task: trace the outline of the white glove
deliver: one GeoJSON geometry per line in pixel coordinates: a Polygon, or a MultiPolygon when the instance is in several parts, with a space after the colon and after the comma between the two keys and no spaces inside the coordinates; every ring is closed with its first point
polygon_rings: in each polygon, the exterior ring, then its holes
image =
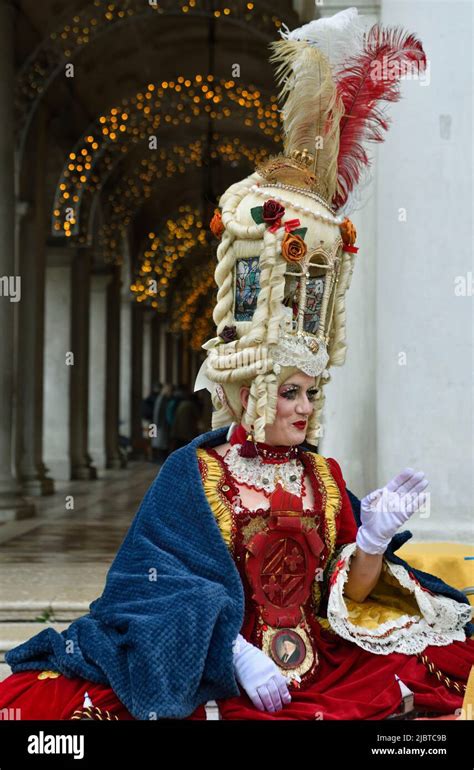
{"type": "Polygon", "coordinates": [[[416,472],[410,468],[405,468],[400,474],[393,479],[384,487],[376,490],[362,499],[361,504],[361,525],[357,531],[356,542],[362,551],[371,554],[383,554],[398,528],[412,516],[419,508],[424,506],[429,496],[422,491],[427,487],[428,483],[423,472],[416,472]]]}
{"type": "Polygon", "coordinates": [[[233,658],[235,674],[238,682],[246,692],[257,709],[261,711],[267,710],[273,712],[278,710],[291,701],[291,696],[288,690],[286,679],[281,673],[275,663],[262,651],[246,640],[240,633],[234,642],[233,649],[234,653],[233,658]]]}

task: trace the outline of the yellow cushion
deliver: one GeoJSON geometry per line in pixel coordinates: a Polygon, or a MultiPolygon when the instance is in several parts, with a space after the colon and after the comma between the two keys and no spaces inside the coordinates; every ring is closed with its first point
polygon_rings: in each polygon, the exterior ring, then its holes
{"type": "Polygon", "coordinates": [[[474,719],[474,666],[472,666],[468,680],[465,695],[463,701],[462,711],[459,718],[464,720],[473,721],[474,719]]]}
{"type": "MultiPolygon", "coordinates": [[[[404,544],[395,554],[409,563],[410,566],[436,576],[452,586],[461,590],[474,585],[474,560],[465,560],[464,556],[474,556],[474,546],[448,542],[424,543],[409,543],[404,544]]],[[[470,604],[474,604],[474,595],[469,595],[470,604]]]]}
{"type": "Polygon", "coordinates": [[[348,610],[350,622],[354,625],[369,629],[375,629],[380,625],[389,621],[393,621],[403,616],[422,616],[416,600],[409,590],[400,585],[397,579],[389,573],[385,563],[377,583],[364,602],[358,603],[345,596],[346,606],[348,610]]]}

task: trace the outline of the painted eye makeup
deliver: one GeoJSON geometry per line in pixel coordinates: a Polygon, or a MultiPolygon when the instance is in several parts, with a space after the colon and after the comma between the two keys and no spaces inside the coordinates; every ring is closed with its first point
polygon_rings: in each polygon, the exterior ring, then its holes
{"type": "MultiPolygon", "coordinates": [[[[292,401],[296,396],[299,390],[299,386],[296,386],[281,392],[280,395],[292,401]]],[[[318,389],[314,387],[307,391],[307,396],[309,401],[314,401],[316,398],[318,393],[318,389]]]]}

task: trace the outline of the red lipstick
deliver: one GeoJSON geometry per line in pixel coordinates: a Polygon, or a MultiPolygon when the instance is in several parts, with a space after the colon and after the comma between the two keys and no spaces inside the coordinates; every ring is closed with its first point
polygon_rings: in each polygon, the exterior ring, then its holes
{"type": "Polygon", "coordinates": [[[302,420],[300,421],[294,422],[293,424],[297,429],[302,430],[306,428],[306,421],[302,420]]]}

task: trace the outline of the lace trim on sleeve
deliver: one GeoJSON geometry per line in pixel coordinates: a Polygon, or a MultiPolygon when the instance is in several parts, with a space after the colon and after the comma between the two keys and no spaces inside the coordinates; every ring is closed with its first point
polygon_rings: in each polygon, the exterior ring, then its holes
{"type": "Polygon", "coordinates": [[[362,603],[354,602],[343,594],[348,575],[350,562],[356,548],[356,543],[347,544],[339,553],[337,563],[334,559],[330,568],[327,616],[332,629],[343,638],[374,654],[386,655],[395,652],[407,654],[418,654],[428,646],[445,646],[454,641],[464,641],[466,637],[463,626],[471,620],[472,606],[424,589],[403,566],[393,564],[384,558],[384,571],[391,585],[397,585],[406,591],[400,590],[400,600],[372,600],[371,595],[362,603]],[[400,609],[407,601],[412,603],[415,599],[418,611],[404,612],[400,609]]]}

